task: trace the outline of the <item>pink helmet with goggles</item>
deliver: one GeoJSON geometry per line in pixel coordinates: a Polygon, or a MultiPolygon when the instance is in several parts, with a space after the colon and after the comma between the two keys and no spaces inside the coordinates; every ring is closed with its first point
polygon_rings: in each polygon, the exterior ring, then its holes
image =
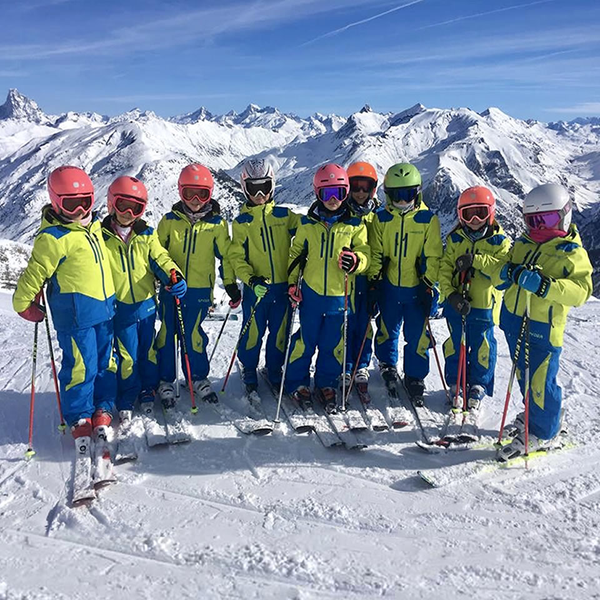
{"type": "Polygon", "coordinates": [[[181,171],[178,181],[178,187],[180,198],[188,203],[195,197],[202,203],[206,203],[211,199],[214,186],[214,181],[210,170],[206,167],[200,164],[195,163],[187,166],[181,171]]]}
{"type": "Polygon", "coordinates": [[[47,181],[48,189],[52,207],[57,213],[61,213],[70,217],[76,217],[89,214],[94,204],[94,188],[91,180],[87,174],[80,168],[72,166],[62,166],[52,171],[49,176],[47,181]]]}
{"type": "Polygon", "coordinates": [[[141,217],[145,210],[147,204],[148,196],[146,188],[143,182],[134,177],[126,176],[121,176],[112,182],[108,190],[107,205],[108,213],[113,214],[116,212],[123,215],[128,213],[133,217],[141,217]]]}
{"type": "Polygon", "coordinates": [[[348,194],[350,188],[348,175],[345,169],[339,165],[334,163],[328,163],[318,169],[313,178],[313,186],[315,194],[319,200],[326,201],[322,190],[338,188],[337,194],[332,194],[340,200],[345,200],[348,194]]]}

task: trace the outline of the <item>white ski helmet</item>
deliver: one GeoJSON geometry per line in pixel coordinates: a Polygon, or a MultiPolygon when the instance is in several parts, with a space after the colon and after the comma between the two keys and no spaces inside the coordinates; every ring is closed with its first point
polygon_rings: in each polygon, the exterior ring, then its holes
{"type": "Polygon", "coordinates": [[[531,227],[527,217],[541,213],[546,213],[557,212],[560,219],[554,228],[561,230],[566,233],[569,229],[572,219],[572,207],[568,192],[562,185],[549,183],[540,185],[535,188],[528,193],[524,200],[523,207],[523,214],[528,227],[531,227]]]}
{"type": "Polygon", "coordinates": [[[274,191],[275,183],[275,176],[272,164],[266,159],[249,159],[244,164],[240,176],[240,182],[244,193],[247,198],[260,194],[267,196],[274,191]]]}

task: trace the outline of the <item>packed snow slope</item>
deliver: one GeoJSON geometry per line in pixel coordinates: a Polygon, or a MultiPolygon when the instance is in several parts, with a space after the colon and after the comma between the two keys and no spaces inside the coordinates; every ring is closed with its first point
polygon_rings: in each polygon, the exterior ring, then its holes
{"type": "Polygon", "coordinates": [[[149,111],[133,110],[111,118],[92,113],[69,112],[59,116],[46,115],[35,102],[13,89],[0,109],[0,237],[29,244],[39,224],[40,208],[48,201],[44,183],[51,169],[69,163],[86,169],[96,185],[99,208],[103,209],[108,186],[118,175],[133,175],[145,180],[150,196],[147,218],[154,225],[178,198],[176,181],[182,167],[193,161],[204,163],[214,172],[216,183],[215,195],[228,219],[236,215],[242,198],[237,180],[241,162],[249,157],[271,156],[278,167],[277,201],[306,208],[313,200],[312,175],[319,165],[333,160],[345,166],[359,159],[373,163],[382,177],[391,164],[402,161],[412,161],[423,174],[425,202],[441,216],[443,233],[448,233],[454,222],[456,201],[461,190],[473,185],[484,185],[492,189],[498,201],[498,215],[507,232],[514,237],[522,228],[520,209],[524,195],[539,183],[557,182],[567,186],[575,202],[575,217],[595,265],[600,266],[600,125],[594,118],[548,124],[537,121],[515,119],[493,107],[479,113],[467,108],[427,108],[419,104],[397,113],[376,113],[368,105],[348,117],[316,114],[304,119],[271,107],[261,108],[252,104],[239,114],[213,115],[203,107],[186,115],[164,119],[149,111]]]}
{"type": "MultiPolygon", "coordinates": [[[[294,435],[284,423],[273,435],[259,438],[243,437],[204,406],[193,420],[194,439],[189,445],[141,450],[137,462],[117,466],[118,483],[99,492],[99,499],[89,507],[70,508],[69,501],[73,440],[57,432],[58,419],[44,329],[40,330],[33,461],[24,460],[27,437],[33,325],[20,320],[11,310],[9,292],[0,293],[0,598],[33,600],[102,598],[121,599],[366,599],[377,598],[580,599],[600,598],[600,455],[598,402],[600,361],[596,331],[600,321],[600,301],[594,300],[571,313],[560,370],[573,449],[531,461],[527,470],[522,466],[432,490],[416,476],[416,470],[469,460],[482,450],[430,456],[415,447],[416,430],[365,434],[366,450],[325,449],[312,434],[294,435]]],[[[510,365],[503,336],[500,332],[496,392],[486,403],[482,429],[490,435],[497,431],[510,365]]],[[[220,386],[240,325],[240,320],[229,323],[225,339],[216,352],[211,378],[220,386]]],[[[443,411],[444,397],[433,360],[426,401],[436,411],[443,411]]],[[[222,401],[239,407],[240,381],[236,372],[222,401]]],[[[371,387],[375,401],[381,408],[385,401],[380,378],[374,372],[371,387]]],[[[447,334],[443,320],[432,325],[440,343],[447,334]]],[[[213,342],[221,322],[208,322],[207,327],[213,342]]],[[[511,417],[518,410],[518,401],[512,400],[511,417]]]]}

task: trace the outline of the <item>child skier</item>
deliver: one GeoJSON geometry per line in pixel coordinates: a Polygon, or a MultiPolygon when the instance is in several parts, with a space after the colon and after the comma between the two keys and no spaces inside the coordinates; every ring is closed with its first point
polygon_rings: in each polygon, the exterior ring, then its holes
{"type": "Polygon", "coordinates": [[[398,360],[398,339],[402,323],[405,338],[403,383],[414,404],[422,405],[425,386],[423,381],[429,371],[429,338],[426,327],[434,302],[434,285],[438,277],[439,264],[442,254],[442,244],[439,220],[423,203],[421,187],[422,183],[419,171],[412,164],[400,163],[389,168],[384,179],[386,206],[375,214],[372,225],[372,260],[369,270],[369,278],[378,291],[380,313],[377,319],[378,331],[375,344],[375,352],[379,362],[381,374],[388,388],[395,391],[398,374],[396,367],[398,360]]]}
{"type": "Polygon", "coordinates": [[[459,223],[446,239],[446,248],[440,264],[439,279],[442,294],[445,298],[444,312],[450,335],[444,344],[445,366],[445,379],[450,386],[454,407],[462,409],[457,379],[463,317],[466,328],[466,356],[465,360],[467,388],[464,392],[467,396],[468,408],[475,424],[478,410],[484,397],[493,395],[497,345],[494,335],[494,325],[498,323],[501,295],[484,271],[467,265],[472,262],[471,257],[477,255],[479,264],[485,267],[508,254],[511,243],[495,219],[495,200],[491,191],[481,185],[466,189],[460,196],[457,205],[459,223]],[[465,254],[470,258],[456,260],[465,254]]]}
{"type": "MultiPolygon", "coordinates": [[[[584,305],[592,293],[592,267],[587,253],[583,247],[576,227],[572,222],[572,207],[567,190],[559,184],[543,184],[533,189],[526,197],[523,205],[526,233],[517,239],[508,257],[497,262],[489,271],[493,282],[506,290],[501,311],[500,325],[505,333],[514,361],[518,346],[517,375],[523,395],[529,390],[528,451],[551,447],[560,431],[562,392],[556,380],[567,315],[571,307],[584,305]],[[529,304],[529,325],[522,329],[524,314],[529,304]],[[529,357],[529,381],[525,381],[525,355],[529,357]]],[[[516,437],[499,451],[498,460],[508,460],[525,453],[525,416],[522,412],[515,420],[516,437]]],[[[475,254],[472,265],[478,269],[484,268],[484,257],[475,254]]]]}
{"type": "Polygon", "coordinates": [[[45,319],[40,304],[43,286],[48,282],[48,301],[62,354],[61,366],[59,375],[63,415],[75,438],[91,437],[93,428],[110,426],[116,391],[116,362],[113,355],[113,322],[115,294],[108,256],[102,235],[100,222],[92,211],[94,204],[94,189],[91,180],[83,170],[72,166],[63,166],[52,171],[48,178],[48,190],[51,202],[42,209],[42,223],[35,238],[31,257],[25,270],[19,279],[13,299],[13,308],[25,319],[36,322],[45,319]]]}
{"type": "Polygon", "coordinates": [[[130,420],[135,401],[139,398],[142,412],[146,412],[145,403],[153,404],[155,391],[158,385],[158,365],[154,347],[156,306],[155,277],[159,279],[167,291],[181,298],[186,292],[186,283],[174,262],[161,244],[155,231],[142,219],[148,200],[147,190],[143,182],[133,177],[123,176],[116,179],[109,187],[107,203],[108,213],[102,224],[102,230],[109,258],[116,290],[115,339],[115,349],[119,358],[116,405],[122,424],[130,420]],[[171,286],[171,270],[178,272],[178,283],[171,286]]]}
{"type": "Polygon", "coordinates": [[[275,182],[273,166],[265,159],[251,159],[244,164],[240,179],[246,202],[233,222],[232,242],[228,255],[236,276],[244,283],[243,304],[243,319],[247,321],[254,306],[256,307],[252,323],[240,344],[238,356],[243,366],[243,380],[247,394],[250,398],[257,393],[257,370],[262,340],[269,328],[265,359],[268,378],[274,387],[279,388],[285,349],[288,314],[287,285],[287,270],[291,240],[297,229],[299,217],[288,208],[274,206],[274,195],[275,182]]]}
{"type": "MultiPolygon", "coordinates": [[[[218,402],[217,396],[212,390],[208,379],[209,365],[206,350],[208,338],[202,327],[202,323],[213,300],[213,289],[215,281],[215,258],[221,261],[220,273],[232,307],[237,307],[241,301],[241,294],[235,282],[233,271],[227,258],[230,242],[227,223],[221,215],[218,203],[212,199],[214,184],[212,173],[201,164],[190,164],[182,170],[178,180],[178,188],[181,201],[176,203],[158,224],[157,230],[160,241],[174,261],[180,266],[187,284],[187,292],[181,303],[187,349],[189,356],[194,392],[202,401],[218,402]]],[[[165,406],[172,406],[175,401],[174,381],[176,377],[174,334],[179,330],[173,295],[161,290],[161,327],[157,340],[159,375],[160,380],[158,394],[165,406]]]]}
{"type": "Polygon", "coordinates": [[[299,406],[307,407],[312,404],[310,388],[310,366],[315,350],[319,350],[316,363],[315,378],[316,396],[328,412],[336,411],[338,404],[336,388],[343,373],[343,334],[345,278],[347,274],[367,272],[370,256],[366,228],[359,218],[353,216],[346,201],[349,189],[347,172],[339,165],[331,163],[320,167],[314,176],[313,186],[317,199],[309,209],[307,216],[302,218],[290,252],[289,296],[292,303],[300,303],[300,330],[294,334],[286,383],[293,399],[299,406]],[[303,282],[301,288],[297,285],[300,266],[298,257],[304,257],[303,282]]]}
{"type": "MultiPolygon", "coordinates": [[[[362,400],[368,402],[368,369],[372,354],[372,339],[373,333],[370,321],[373,316],[368,300],[368,280],[366,274],[354,276],[354,294],[352,311],[348,324],[348,342],[346,372],[347,381],[349,384],[354,369],[356,369],[354,384],[362,400]],[[365,332],[368,332],[365,340],[365,332]]],[[[371,235],[370,231],[375,214],[380,205],[376,197],[378,178],[376,170],[372,165],[366,162],[355,162],[348,167],[347,171],[349,180],[350,190],[347,202],[353,214],[362,219],[367,228],[368,239],[371,235]]]]}

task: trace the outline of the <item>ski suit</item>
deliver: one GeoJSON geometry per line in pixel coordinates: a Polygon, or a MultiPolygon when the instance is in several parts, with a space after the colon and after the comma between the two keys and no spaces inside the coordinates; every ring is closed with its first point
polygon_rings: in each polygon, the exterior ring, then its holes
{"type": "Polygon", "coordinates": [[[439,264],[443,251],[439,220],[422,202],[417,209],[404,213],[389,205],[376,213],[373,220],[371,245],[372,259],[368,274],[370,280],[375,280],[382,276],[379,298],[380,313],[376,321],[378,329],[375,344],[375,353],[380,363],[396,365],[398,361],[398,340],[402,323],[405,342],[403,362],[405,376],[423,381],[429,371],[429,348],[430,342],[425,322],[429,316],[422,304],[422,296],[426,286],[432,288],[438,277],[439,264]]]}
{"type": "MultiPolygon", "coordinates": [[[[170,212],[163,216],[157,227],[157,232],[162,245],[180,268],[188,286],[186,294],[181,300],[182,313],[185,326],[185,334],[193,381],[207,379],[209,371],[209,365],[206,350],[208,338],[202,327],[202,323],[213,301],[213,290],[215,282],[215,259],[219,259],[221,263],[219,272],[225,285],[235,282],[233,271],[227,258],[230,242],[227,222],[220,214],[220,207],[216,201],[211,200],[211,208],[206,215],[193,223],[187,215],[181,202],[176,203],[170,212]]],[[[159,380],[172,382],[176,379],[174,333],[179,331],[174,299],[163,287],[160,293],[160,318],[162,322],[156,343],[158,352],[159,380]]]]}
{"type": "Polygon", "coordinates": [[[114,219],[107,215],[102,224],[102,231],[110,262],[116,293],[116,311],[114,319],[115,337],[115,349],[119,358],[119,366],[117,374],[117,410],[131,410],[141,392],[152,393],[158,385],[158,369],[156,352],[154,347],[156,308],[155,276],[164,285],[169,285],[171,268],[181,271],[162,246],[154,229],[141,219],[134,223],[128,241],[124,242],[113,227],[114,219]]]}
{"type": "MultiPolygon", "coordinates": [[[[344,273],[338,265],[339,256],[345,246],[358,255],[359,263],[355,274],[366,273],[370,258],[366,227],[359,218],[353,216],[346,205],[345,210],[330,224],[319,215],[318,208],[321,204],[318,200],[310,208],[307,215],[302,217],[290,252],[290,271],[288,279],[289,284],[297,284],[300,265],[296,259],[302,255],[306,257],[303,275],[302,295],[303,299],[300,305],[300,329],[293,335],[289,367],[287,372],[286,387],[290,392],[302,385],[310,387],[310,366],[315,350],[319,349],[315,373],[315,385],[319,388],[331,387],[336,388],[343,366],[344,273]]],[[[353,277],[349,276],[349,300],[352,296],[353,277]]]]}
{"type": "MultiPolygon", "coordinates": [[[[494,333],[494,325],[498,324],[502,293],[494,288],[489,276],[477,269],[472,269],[472,273],[467,272],[468,284],[468,296],[472,311],[465,317],[466,331],[466,354],[467,370],[466,378],[468,386],[481,385],[485,390],[486,395],[492,396],[494,388],[494,377],[497,354],[497,345],[494,333]]],[[[476,240],[471,239],[467,231],[460,225],[449,234],[446,240],[446,248],[440,264],[439,279],[442,296],[447,299],[452,293],[462,293],[461,274],[456,271],[455,266],[456,259],[464,254],[487,255],[500,259],[504,258],[510,250],[511,242],[498,223],[494,222],[488,229],[484,237],[476,240]]],[[[444,345],[445,367],[445,380],[450,385],[457,384],[458,362],[461,338],[462,318],[446,300],[444,301],[444,313],[450,334],[444,345]]]]}
{"type": "Polygon", "coordinates": [[[256,307],[253,320],[239,347],[238,356],[244,368],[244,385],[257,384],[257,370],[263,338],[268,328],[269,332],[266,345],[265,358],[269,380],[276,385],[280,382],[286,344],[289,302],[287,296],[287,270],[291,241],[299,224],[299,216],[287,208],[275,206],[271,200],[262,206],[245,203],[232,225],[232,241],[228,256],[236,276],[244,283],[242,307],[244,324],[249,317],[257,299],[249,284],[252,277],[262,277],[269,282],[269,290],[256,307]]]}
{"type": "Polygon", "coordinates": [[[35,238],[31,257],[25,270],[19,279],[13,298],[13,307],[18,312],[26,310],[47,281],[47,298],[62,355],[59,377],[63,415],[68,426],[76,425],[80,418],[90,418],[97,408],[112,412],[114,408],[117,364],[113,352],[113,318],[115,310],[115,292],[108,255],[102,235],[100,222],[94,214],[88,226],[64,220],[48,205],[42,210],[42,223],[35,238]]]}
{"type": "MultiPolygon", "coordinates": [[[[509,255],[503,261],[477,254],[474,260],[474,266],[491,275],[493,283],[501,289],[506,289],[501,311],[500,326],[505,333],[511,352],[514,356],[526,304],[527,291],[511,281],[504,280],[502,267],[507,262],[538,267],[542,275],[549,278],[550,283],[543,297],[534,294],[530,294],[530,318],[529,333],[522,342],[529,344],[530,372],[530,398],[529,431],[540,439],[551,439],[560,432],[562,391],[556,379],[567,316],[571,307],[583,305],[589,298],[593,290],[591,264],[576,227],[573,223],[566,237],[557,237],[541,244],[535,242],[525,235],[517,239],[509,255]]],[[[524,392],[524,363],[525,351],[520,351],[517,364],[517,375],[520,387],[524,392]]]]}

